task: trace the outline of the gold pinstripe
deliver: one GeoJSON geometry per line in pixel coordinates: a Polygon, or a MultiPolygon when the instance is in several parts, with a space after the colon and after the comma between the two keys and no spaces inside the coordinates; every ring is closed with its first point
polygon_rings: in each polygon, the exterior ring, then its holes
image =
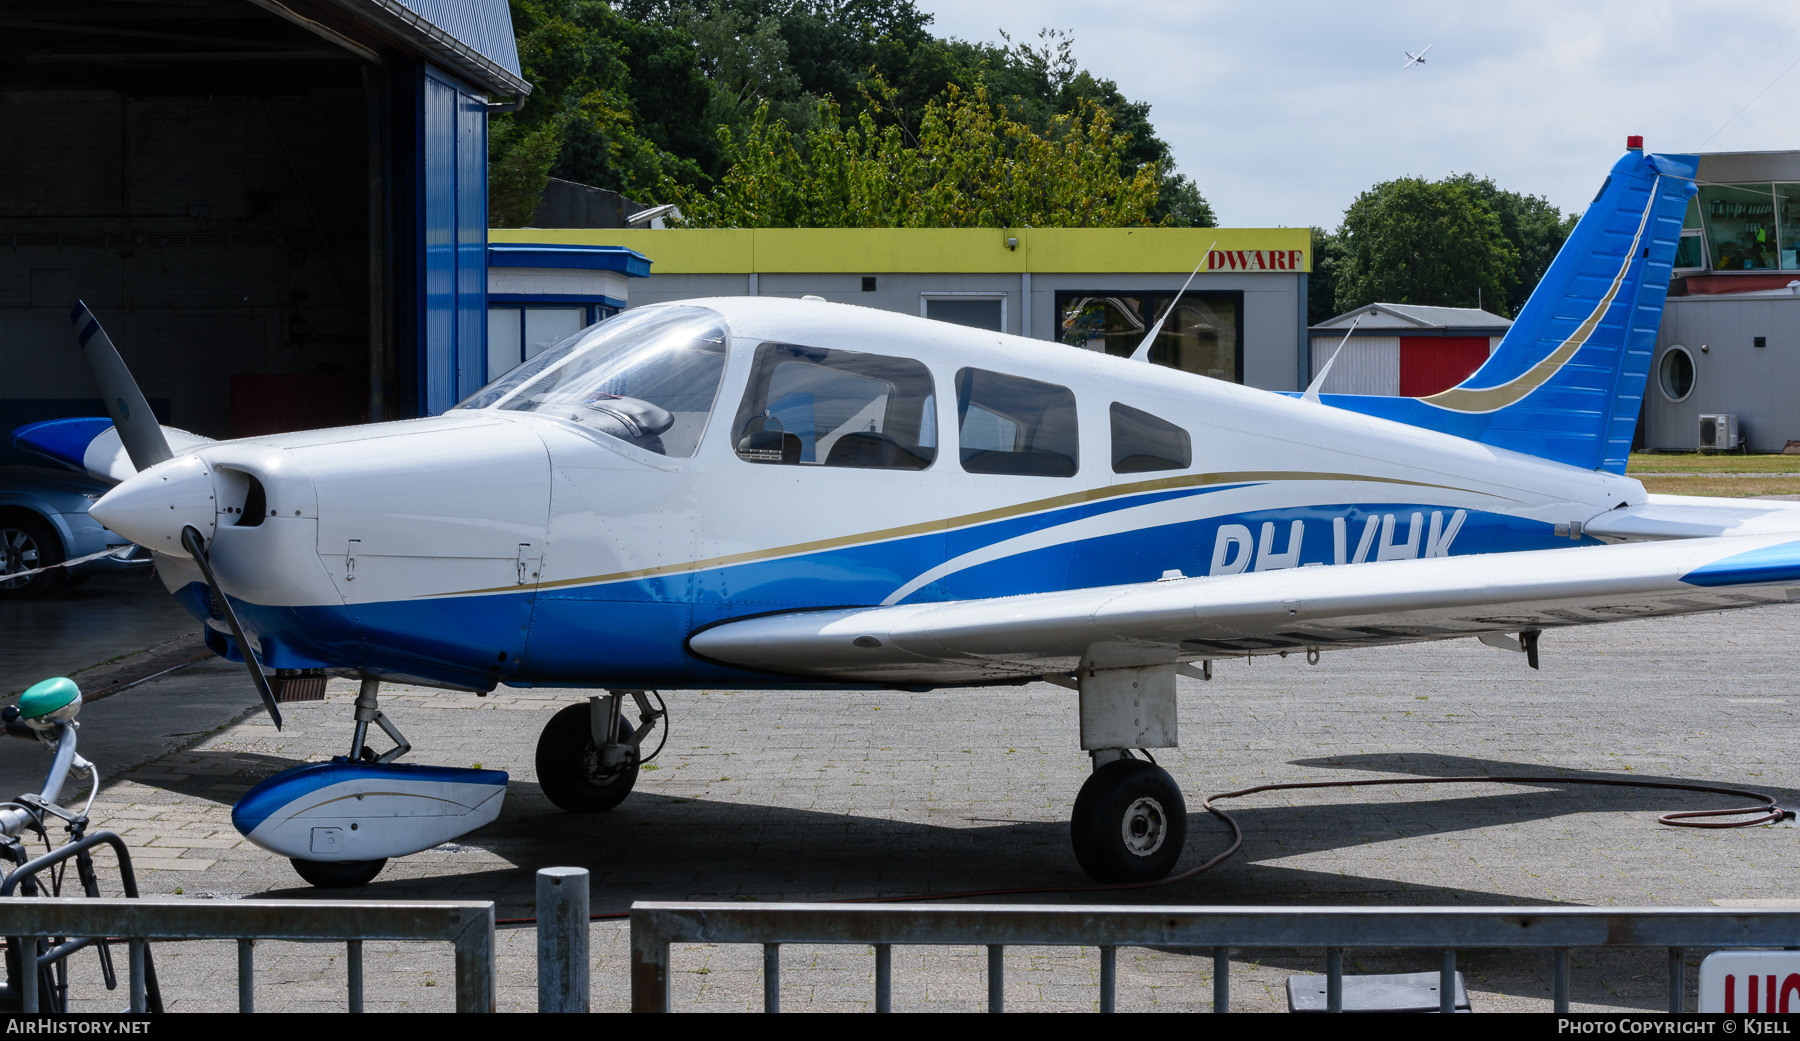
{"type": "MultiPolygon", "coordinates": [[[[1186,474],[1115,486],[1105,486],[964,515],[761,550],[750,551],[633,570],[539,583],[537,590],[599,584],[664,575],[777,558],[954,529],[1092,501],[1176,488],[1277,481],[1353,481],[1474,492],[1474,489],[1403,479],[1339,473],[1289,471],[1285,472],[1237,472],[1186,474]]],[[[426,597],[457,596],[520,591],[526,587],[514,585],[422,595],[426,597]]]]}
{"type": "Polygon", "coordinates": [[[1657,200],[1660,178],[1653,182],[1649,201],[1632,244],[1609,289],[1592,312],[1555,351],[1512,380],[1494,387],[1473,389],[1456,387],[1419,399],[1425,403],[1451,411],[1466,413],[1483,413],[1496,411],[1520,401],[1550,379],[1583,347],[1610,307],[1621,287],[1633,260],[1637,255],[1642,236],[1657,200]]]}

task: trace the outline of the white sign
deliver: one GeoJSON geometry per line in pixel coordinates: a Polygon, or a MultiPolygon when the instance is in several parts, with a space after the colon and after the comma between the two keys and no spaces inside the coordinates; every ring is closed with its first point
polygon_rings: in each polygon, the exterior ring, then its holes
{"type": "Polygon", "coordinates": [[[1726,951],[1711,954],[1701,963],[1699,985],[1699,1013],[1800,1013],[1800,951],[1726,951]]]}

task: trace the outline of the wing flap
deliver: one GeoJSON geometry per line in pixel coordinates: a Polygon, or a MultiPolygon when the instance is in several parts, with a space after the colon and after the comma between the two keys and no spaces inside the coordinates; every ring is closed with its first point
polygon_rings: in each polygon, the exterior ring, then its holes
{"type": "Polygon", "coordinates": [[[810,678],[893,685],[978,683],[1071,671],[1099,653],[1140,664],[1277,653],[1321,647],[1376,646],[1800,601],[1800,539],[1791,534],[1698,539],[1293,569],[948,603],[781,613],[717,625],[692,635],[688,646],[701,657],[729,665],[810,678]]]}

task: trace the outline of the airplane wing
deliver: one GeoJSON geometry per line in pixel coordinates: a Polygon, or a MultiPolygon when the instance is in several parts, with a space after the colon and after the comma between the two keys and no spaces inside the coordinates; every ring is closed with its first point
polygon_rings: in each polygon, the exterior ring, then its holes
{"type": "MultiPolygon", "coordinates": [[[[13,433],[13,440],[20,448],[51,459],[111,484],[119,483],[139,472],[113,419],[103,417],[77,417],[44,421],[19,427],[13,433]]],[[[184,454],[213,441],[209,438],[173,427],[160,426],[161,435],[169,450],[176,454],[184,454]]]]}
{"type": "Polygon", "coordinates": [[[1070,673],[1081,667],[1138,665],[1439,640],[1800,601],[1800,531],[1776,535],[1718,537],[1280,570],[968,601],[780,613],[718,624],[692,635],[689,649],[709,660],[812,680],[897,687],[1008,682],[1070,673]]]}

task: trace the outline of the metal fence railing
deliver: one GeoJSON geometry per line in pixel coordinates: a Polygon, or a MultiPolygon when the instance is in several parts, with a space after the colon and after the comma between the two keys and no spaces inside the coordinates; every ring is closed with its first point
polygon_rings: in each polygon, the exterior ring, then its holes
{"type": "MultiPolygon", "coordinates": [[[[495,981],[494,904],[486,901],[359,901],[245,900],[213,901],[161,898],[117,899],[0,899],[0,936],[8,936],[12,951],[39,951],[45,946],[38,941],[59,937],[107,937],[128,942],[130,1011],[145,1012],[145,957],[148,940],[237,940],[239,1011],[254,1011],[254,940],[340,941],[346,944],[346,982],[350,1012],[362,1012],[363,986],[362,943],[372,940],[449,942],[454,945],[455,1008],[460,1012],[493,1012],[496,1004],[495,981]]],[[[39,973],[25,970],[16,974],[22,1011],[39,1012],[39,973]]],[[[39,955],[40,962],[60,956],[54,948],[39,955]]]]}
{"type": "Polygon", "coordinates": [[[1570,951],[1589,948],[1666,949],[1668,960],[1668,1011],[1682,1012],[1686,950],[1800,946],[1800,910],[1773,909],[1516,907],[1475,909],[1344,907],[1292,908],[1180,906],[777,904],[638,902],[631,909],[631,998],[634,1012],[668,1012],[671,943],[763,944],[765,1010],[779,1011],[781,944],[871,945],[875,955],[875,1011],[892,1012],[891,951],[893,945],[986,945],[988,1012],[1004,1011],[1003,949],[1008,945],[1097,947],[1100,953],[1099,1010],[1114,1011],[1117,947],[1210,948],[1213,958],[1213,1012],[1229,1009],[1229,949],[1307,948],[1324,950],[1328,1011],[1343,1010],[1343,958],[1346,948],[1416,949],[1437,954],[1441,1011],[1454,1011],[1457,949],[1541,950],[1553,964],[1553,1007],[1566,1013],[1570,1000],[1570,951]]]}

